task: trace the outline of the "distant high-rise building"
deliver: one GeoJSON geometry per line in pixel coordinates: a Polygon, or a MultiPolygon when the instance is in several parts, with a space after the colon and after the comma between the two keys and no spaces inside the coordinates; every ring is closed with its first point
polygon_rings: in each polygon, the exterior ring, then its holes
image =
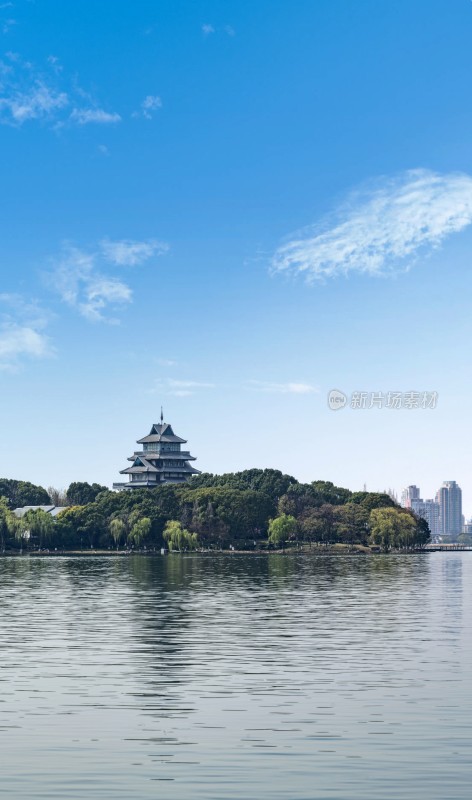
{"type": "Polygon", "coordinates": [[[472,536],[472,519],[467,521],[464,524],[463,531],[466,535],[471,536],[472,536]]]}
{"type": "Polygon", "coordinates": [[[401,496],[401,505],[407,508],[411,508],[411,504],[412,500],[420,500],[420,489],[415,485],[410,485],[403,490],[401,496]]]}
{"type": "Polygon", "coordinates": [[[422,500],[421,498],[413,498],[411,501],[411,510],[419,516],[426,520],[428,524],[432,537],[436,537],[440,535],[440,512],[439,505],[435,500],[431,499],[422,500]]]}
{"type": "Polygon", "coordinates": [[[445,481],[437,492],[436,501],[439,505],[439,515],[440,531],[441,535],[450,536],[456,536],[460,534],[462,530],[462,492],[456,481],[445,481]]]}

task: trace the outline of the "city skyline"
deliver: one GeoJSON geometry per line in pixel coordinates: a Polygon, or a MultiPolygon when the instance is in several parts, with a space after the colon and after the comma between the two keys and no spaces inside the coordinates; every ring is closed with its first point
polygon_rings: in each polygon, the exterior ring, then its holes
{"type": "Polygon", "coordinates": [[[76,14],[57,0],[18,1],[0,10],[0,132],[4,157],[2,175],[0,329],[0,411],[3,419],[0,475],[60,487],[81,479],[111,486],[127,449],[165,406],[166,417],[190,439],[200,470],[221,473],[254,467],[279,469],[303,481],[322,479],[356,490],[381,490],[418,481],[429,498],[448,474],[462,486],[466,516],[472,516],[472,479],[468,446],[471,379],[466,368],[471,335],[472,161],[469,144],[472,3],[423,0],[386,4],[329,0],[224,4],[216,0],[116,3],[112,8],[85,0],[76,14]],[[327,400],[332,389],[350,398],[363,394],[377,398],[371,407],[349,406],[333,411],[327,400]],[[416,393],[436,398],[435,404],[416,407],[405,399],[416,393]],[[403,405],[379,404],[378,397],[404,397],[403,405]]]}
{"type": "Polygon", "coordinates": [[[415,484],[405,487],[401,494],[401,505],[412,510],[419,516],[423,517],[428,523],[432,536],[456,536],[464,531],[469,520],[462,512],[462,490],[455,480],[445,480],[431,498],[422,499],[420,488],[415,484]]]}

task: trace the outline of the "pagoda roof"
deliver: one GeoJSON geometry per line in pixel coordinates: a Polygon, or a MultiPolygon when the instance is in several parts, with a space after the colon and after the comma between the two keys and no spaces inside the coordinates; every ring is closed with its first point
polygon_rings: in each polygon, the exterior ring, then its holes
{"type": "Polygon", "coordinates": [[[151,472],[153,473],[174,472],[172,471],[183,472],[190,474],[200,474],[200,471],[191,466],[187,462],[182,464],[176,464],[175,466],[169,467],[160,466],[159,468],[154,467],[151,465],[134,465],[120,471],[120,474],[134,474],[147,473],[151,472]]]}
{"type": "Polygon", "coordinates": [[[128,473],[151,472],[158,472],[159,470],[146,459],[138,456],[133,459],[134,462],[132,466],[122,471],[121,470],[121,474],[128,473]]]}
{"type": "Polygon", "coordinates": [[[196,457],[191,456],[190,451],[172,451],[160,453],[154,453],[151,451],[136,451],[126,460],[130,461],[134,461],[138,458],[152,462],[155,461],[172,459],[178,461],[183,461],[196,460],[196,457]]]}
{"type": "Polygon", "coordinates": [[[153,424],[149,435],[137,441],[138,444],[143,443],[156,442],[179,443],[186,443],[187,440],[185,440],[175,435],[170,424],[166,423],[153,424]]]}

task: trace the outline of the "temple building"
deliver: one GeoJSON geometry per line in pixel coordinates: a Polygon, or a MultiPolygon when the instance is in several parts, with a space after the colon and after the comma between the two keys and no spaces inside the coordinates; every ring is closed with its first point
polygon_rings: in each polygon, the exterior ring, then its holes
{"type": "Polygon", "coordinates": [[[201,473],[188,462],[197,460],[187,451],[180,448],[187,441],[175,435],[171,425],[163,421],[163,414],[161,409],[161,420],[159,424],[154,424],[149,434],[136,442],[143,447],[127,459],[133,464],[119,473],[128,476],[128,482],[112,484],[114,489],[123,490],[131,490],[141,488],[152,488],[167,483],[182,483],[188,481],[191,476],[201,473]]]}

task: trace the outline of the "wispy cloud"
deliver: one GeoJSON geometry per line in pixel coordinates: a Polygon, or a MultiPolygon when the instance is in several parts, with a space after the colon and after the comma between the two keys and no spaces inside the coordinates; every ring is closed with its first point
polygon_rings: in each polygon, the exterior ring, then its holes
{"type": "Polygon", "coordinates": [[[170,359],[162,358],[158,358],[156,363],[160,366],[165,367],[172,367],[176,366],[178,362],[174,360],[170,359]]]}
{"type": "Polygon", "coordinates": [[[60,257],[55,260],[53,270],[46,275],[48,285],[58,294],[63,302],[76,309],[83,316],[93,322],[104,321],[114,323],[118,322],[114,316],[109,317],[109,312],[115,313],[118,308],[132,301],[132,290],[128,285],[114,276],[103,274],[98,265],[96,254],[88,253],[69,245],[64,248],[60,257]]]}
{"type": "Polygon", "coordinates": [[[127,240],[113,241],[104,239],[92,250],[84,250],[69,244],[64,246],[60,255],[52,260],[52,269],[45,275],[48,286],[59,295],[62,301],[79,312],[84,317],[93,322],[105,322],[116,324],[118,320],[115,315],[119,309],[132,302],[133,296],[132,287],[115,273],[116,267],[135,266],[142,263],[154,255],[164,253],[167,245],[154,239],[143,241],[127,240]]]}
{"type": "Polygon", "coordinates": [[[147,95],[141,104],[140,110],[133,113],[132,117],[143,117],[146,119],[153,119],[154,113],[162,108],[162,101],[159,95],[147,95]]]}
{"type": "Polygon", "coordinates": [[[142,241],[130,240],[114,240],[105,239],[100,242],[101,251],[106,260],[119,266],[134,266],[139,265],[153,256],[161,255],[167,252],[169,248],[167,244],[155,239],[150,239],[142,241]]]}
{"type": "Polygon", "coordinates": [[[285,383],[269,382],[256,380],[252,380],[247,383],[249,389],[257,391],[272,393],[309,394],[318,392],[317,388],[309,384],[300,382],[289,382],[285,383]]]}
{"type": "Polygon", "coordinates": [[[18,53],[10,52],[5,55],[6,60],[0,63],[0,123],[18,127],[33,120],[53,123],[52,127],[57,130],[68,125],[107,124],[121,122],[121,116],[116,112],[104,110],[92,97],[79,86],[75,78],[67,78],[56,56],[49,56],[41,68],[22,58],[18,53]]]}
{"type": "Polygon", "coordinates": [[[70,115],[70,120],[80,125],[93,124],[113,124],[121,121],[121,116],[115,112],[108,112],[100,108],[74,108],[70,115]]]}
{"type": "Polygon", "coordinates": [[[24,358],[44,358],[51,355],[50,339],[43,333],[25,325],[9,324],[4,324],[0,326],[0,370],[14,370],[18,368],[20,361],[24,358]]]}
{"type": "Polygon", "coordinates": [[[180,397],[192,396],[199,391],[217,388],[214,383],[191,380],[180,380],[169,378],[165,379],[156,381],[153,391],[153,393],[165,394],[180,397]]]}
{"type": "MultiPolygon", "coordinates": [[[[217,29],[213,25],[209,23],[201,24],[201,30],[205,37],[217,33],[217,29]]],[[[222,29],[218,29],[219,34],[223,31],[227,35],[231,37],[235,36],[236,32],[232,25],[226,24],[222,29]]]]}
{"type": "Polygon", "coordinates": [[[13,18],[9,18],[3,19],[0,24],[2,29],[2,33],[4,34],[8,34],[12,28],[16,25],[17,25],[17,20],[13,18]]]}
{"type": "Polygon", "coordinates": [[[379,275],[408,269],[417,257],[439,247],[447,237],[462,230],[472,223],[472,177],[462,173],[440,174],[419,168],[389,179],[382,179],[351,194],[343,205],[329,218],[294,235],[276,251],[272,261],[272,271],[304,276],[309,281],[356,273],[379,275]]]}
{"type": "Polygon", "coordinates": [[[24,359],[40,359],[52,356],[54,352],[50,339],[44,331],[48,320],[48,316],[35,301],[27,302],[20,295],[0,294],[0,371],[16,371],[24,359]]]}
{"type": "Polygon", "coordinates": [[[25,92],[15,90],[5,96],[0,96],[0,121],[21,125],[28,120],[52,118],[60,110],[64,109],[68,104],[67,93],[55,91],[40,80],[36,80],[31,88],[25,92]]]}
{"type": "Polygon", "coordinates": [[[49,55],[47,59],[48,64],[52,67],[55,73],[58,74],[63,71],[63,67],[60,63],[59,58],[53,55],[49,55]]]}

